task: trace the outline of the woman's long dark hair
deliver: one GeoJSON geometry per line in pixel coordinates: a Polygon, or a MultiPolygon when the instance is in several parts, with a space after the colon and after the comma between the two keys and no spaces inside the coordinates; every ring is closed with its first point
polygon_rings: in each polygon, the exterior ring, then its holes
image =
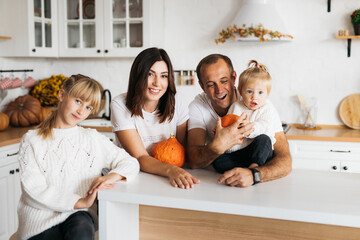
{"type": "Polygon", "coordinates": [[[147,88],[148,80],[148,74],[152,65],[156,62],[160,61],[164,61],[168,68],[168,87],[164,95],[160,98],[159,103],[157,107],[160,124],[166,120],[171,121],[174,115],[175,107],[175,98],[176,90],[175,86],[174,77],[173,67],[169,57],[165,50],[157,48],[149,48],[142,51],[135,59],[132,65],[130,73],[129,80],[128,89],[126,99],[126,106],[130,111],[132,116],[134,115],[143,117],[142,110],[145,103],[145,98],[144,93],[147,88]]]}

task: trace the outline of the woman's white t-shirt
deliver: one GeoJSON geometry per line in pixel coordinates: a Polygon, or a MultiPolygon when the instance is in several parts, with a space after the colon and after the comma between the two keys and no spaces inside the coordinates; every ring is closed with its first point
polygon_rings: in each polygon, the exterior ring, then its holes
{"type": "MultiPolygon", "coordinates": [[[[176,137],[176,130],[177,126],[181,125],[189,119],[188,111],[188,107],[183,100],[177,93],[175,96],[175,110],[173,119],[170,122],[166,120],[165,122],[159,124],[159,118],[157,115],[157,111],[150,113],[142,110],[143,118],[139,116],[131,116],[131,113],[125,105],[127,92],[119,95],[112,100],[111,107],[111,120],[113,128],[113,132],[132,129],[136,129],[141,138],[145,148],[150,155],[152,147],[157,143],[164,140],[168,139],[172,132],[176,137]]],[[[119,141],[116,136],[115,144],[121,147],[121,145],[119,141]]]]}

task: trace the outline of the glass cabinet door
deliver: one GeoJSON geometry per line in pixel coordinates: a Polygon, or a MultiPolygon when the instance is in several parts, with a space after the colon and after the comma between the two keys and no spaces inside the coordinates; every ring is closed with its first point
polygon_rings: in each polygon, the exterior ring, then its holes
{"type": "Polygon", "coordinates": [[[144,22],[143,15],[143,0],[112,0],[112,17],[110,21],[112,27],[110,37],[112,48],[139,48],[143,47],[143,26],[144,22]]]}
{"type": "Polygon", "coordinates": [[[67,39],[66,48],[95,48],[96,44],[96,17],[95,13],[96,1],[94,0],[67,0],[66,9],[66,23],[67,39]]]}
{"type": "Polygon", "coordinates": [[[56,16],[52,16],[55,14],[51,14],[54,12],[53,8],[56,7],[53,0],[33,0],[33,8],[31,12],[32,14],[34,34],[33,38],[33,45],[32,52],[36,53],[38,51],[54,48],[54,40],[53,38],[56,31],[56,16]]]}

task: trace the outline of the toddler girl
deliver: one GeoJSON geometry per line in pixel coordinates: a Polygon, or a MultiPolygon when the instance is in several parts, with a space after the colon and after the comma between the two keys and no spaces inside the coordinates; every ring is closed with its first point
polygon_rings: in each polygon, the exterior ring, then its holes
{"type": "Polygon", "coordinates": [[[240,167],[253,168],[264,165],[266,161],[272,158],[273,154],[273,146],[275,143],[275,130],[281,122],[277,112],[273,105],[267,99],[271,90],[271,77],[266,67],[254,60],[251,60],[246,70],[242,72],[239,78],[238,91],[240,95],[237,101],[232,104],[229,109],[227,114],[235,114],[239,116],[245,111],[250,122],[254,122],[254,131],[250,135],[243,139],[243,143],[239,145],[235,145],[220,156],[213,162],[213,166],[218,172],[222,173],[236,167],[240,167]]]}

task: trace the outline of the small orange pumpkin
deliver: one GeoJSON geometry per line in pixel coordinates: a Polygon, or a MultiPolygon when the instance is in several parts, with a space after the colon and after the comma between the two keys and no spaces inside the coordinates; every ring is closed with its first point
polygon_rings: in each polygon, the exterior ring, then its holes
{"type": "Polygon", "coordinates": [[[225,115],[223,118],[222,116],[221,123],[222,127],[227,127],[233,124],[239,117],[238,115],[232,114],[229,114],[225,115]]]}
{"type": "Polygon", "coordinates": [[[158,143],[152,148],[151,153],[152,156],[162,162],[174,165],[180,167],[182,167],[185,161],[185,151],[184,147],[180,144],[173,134],[171,134],[169,139],[162,141],[158,143]]]}
{"type": "Polygon", "coordinates": [[[41,105],[38,99],[35,98],[29,95],[23,95],[25,96],[20,96],[13,101],[8,104],[4,112],[8,115],[10,120],[10,124],[16,127],[25,127],[36,124],[40,123],[41,105]]]}
{"type": "Polygon", "coordinates": [[[0,131],[1,131],[5,129],[9,126],[9,117],[4,113],[0,112],[0,131]]]}

